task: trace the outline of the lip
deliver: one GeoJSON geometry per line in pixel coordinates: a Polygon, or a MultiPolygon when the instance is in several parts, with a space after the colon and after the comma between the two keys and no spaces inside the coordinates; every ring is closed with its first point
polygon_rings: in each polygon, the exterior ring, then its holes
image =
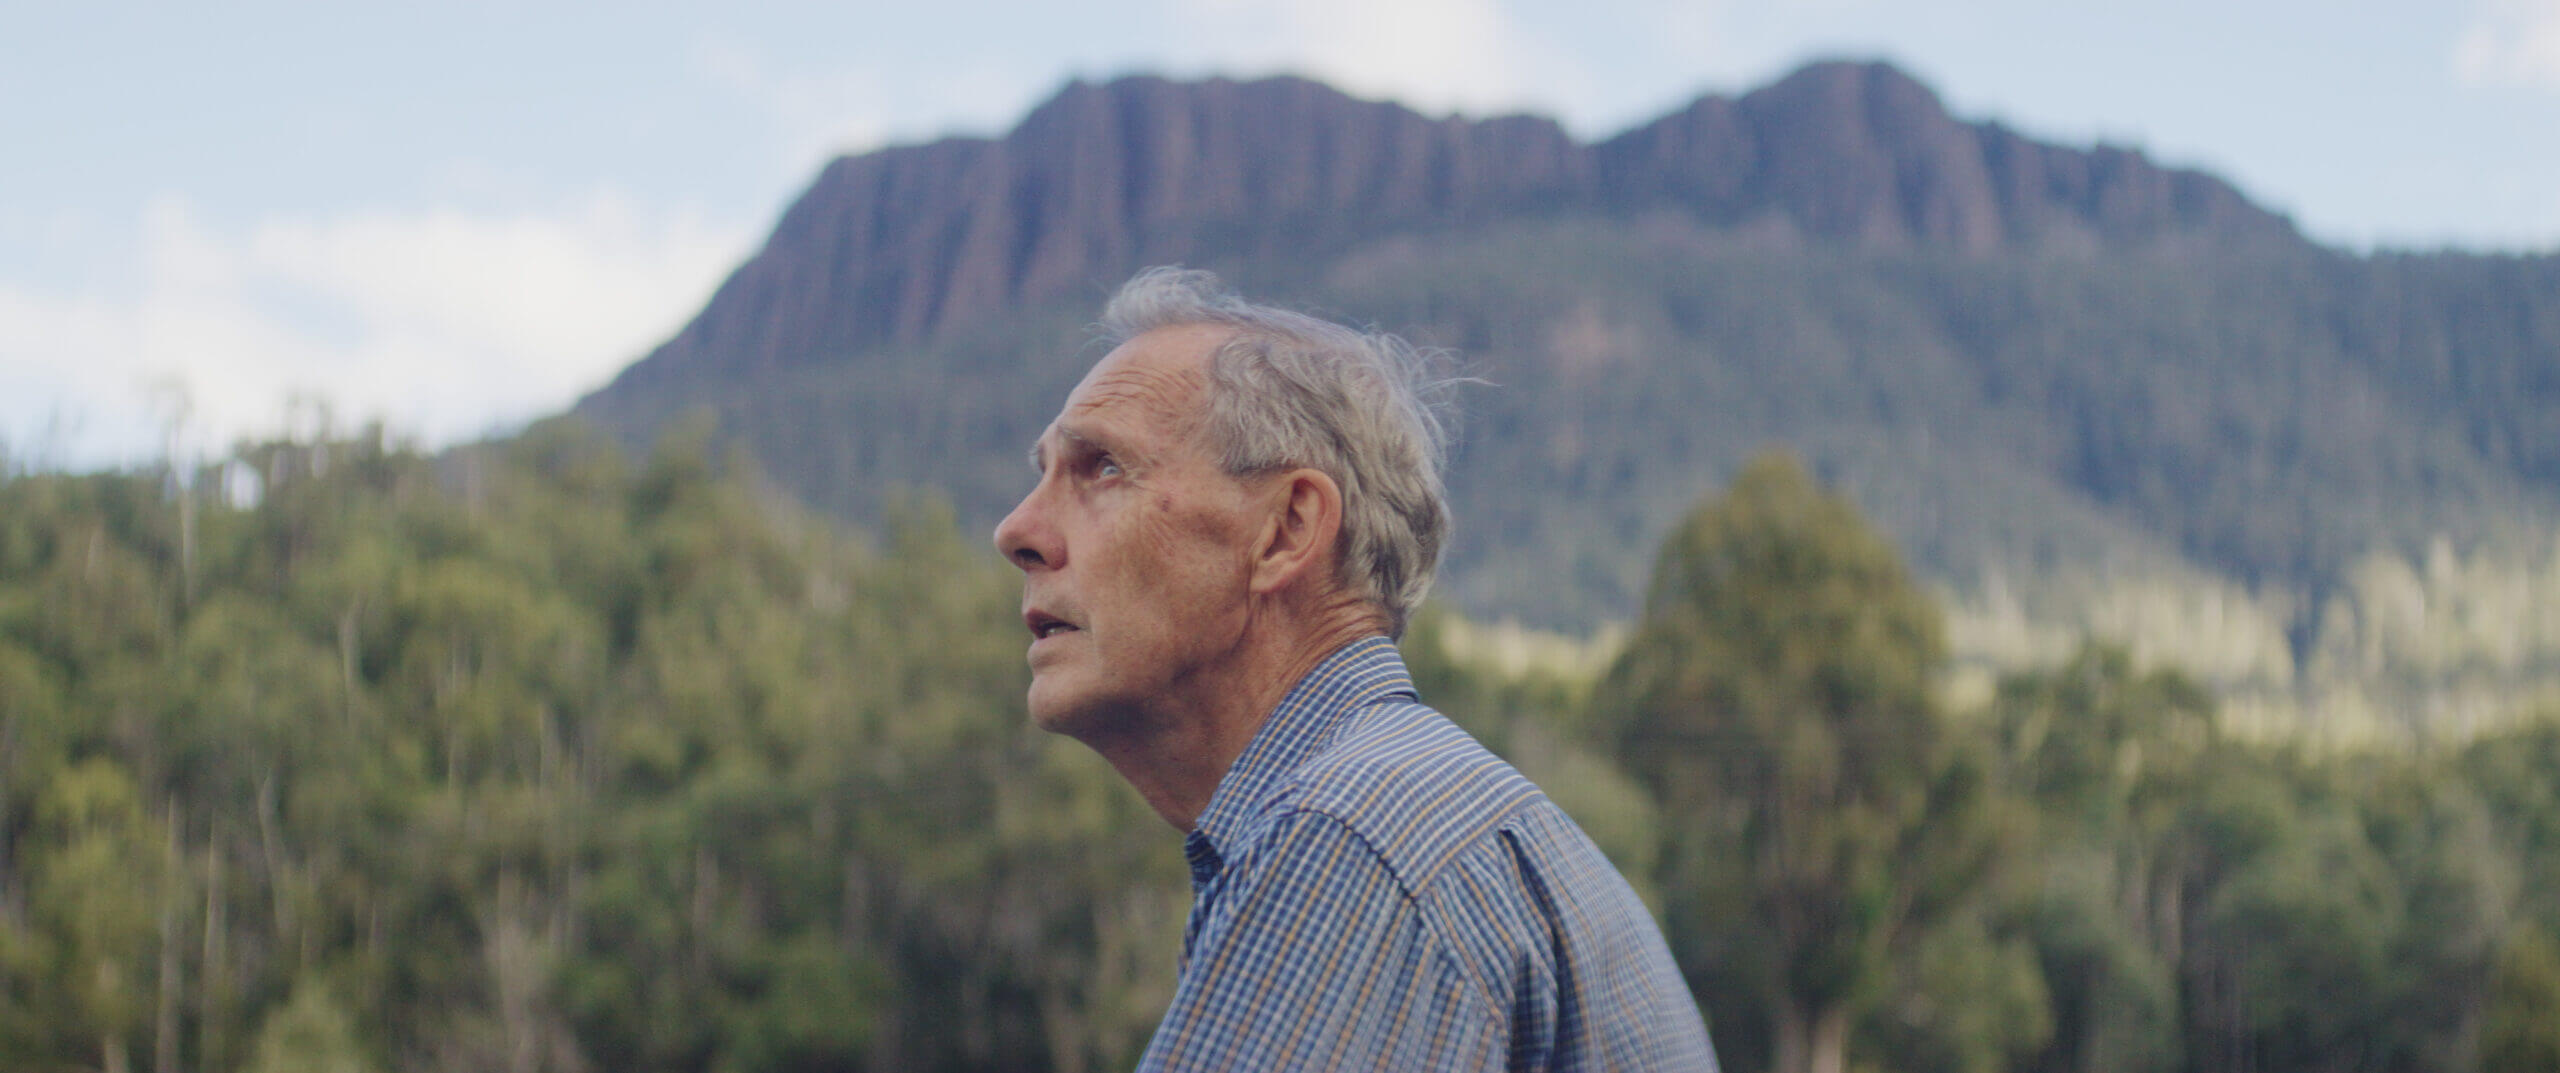
{"type": "Polygon", "coordinates": [[[1063,618],[1038,609],[1027,609],[1022,616],[1026,627],[1032,635],[1034,644],[1073,632],[1079,632],[1081,627],[1063,618]]]}

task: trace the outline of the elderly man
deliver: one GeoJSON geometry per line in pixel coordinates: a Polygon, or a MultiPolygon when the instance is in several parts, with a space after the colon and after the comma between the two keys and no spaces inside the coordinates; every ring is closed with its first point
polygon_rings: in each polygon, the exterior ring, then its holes
{"type": "Polygon", "coordinates": [[[1084,378],[1031,451],[1038,482],[994,533],[999,550],[1024,572],[1031,718],[1098,751],[1185,840],[1195,894],[1175,997],[1140,1066],[1148,1070],[1334,1069],[1387,1070],[1713,1070],[1714,1060],[1697,1009],[1647,911],[1587,837],[1537,787],[1418,700],[1393,642],[1429,585],[1449,522],[1438,471],[1443,441],[1417,354],[1400,341],[1241,301],[1204,273],[1159,268],[1138,275],[1107,306],[1102,325],[1115,346],[1084,378]]]}

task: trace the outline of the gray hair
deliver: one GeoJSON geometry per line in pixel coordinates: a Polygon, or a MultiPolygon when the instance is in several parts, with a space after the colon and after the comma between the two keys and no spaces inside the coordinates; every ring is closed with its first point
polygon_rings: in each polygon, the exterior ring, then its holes
{"type": "Polygon", "coordinates": [[[1298,466],[1317,469],[1336,481],[1344,498],[1339,581],[1388,613],[1390,633],[1397,637],[1428,591],[1451,524],[1442,477],[1447,438],[1440,412],[1455,381],[1434,376],[1434,366],[1446,359],[1389,334],[1359,331],[1299,313],[1248,303],[1209,272],[1157,266],[1138,273],[1108,302],[1098,326],[1111,347],[1157,328],[1206,324],[1233,330],[1233,336],[1211,355],[1206,441],[1225,474],[1241,478],[1298,466]]]}

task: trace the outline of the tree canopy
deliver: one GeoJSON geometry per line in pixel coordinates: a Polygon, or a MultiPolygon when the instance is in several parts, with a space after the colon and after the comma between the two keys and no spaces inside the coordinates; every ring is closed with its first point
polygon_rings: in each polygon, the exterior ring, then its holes
{"type": "MultiPolygon", "coordinates": [[[[38,1070],[1104,1070],[1129,1066],[1169,996],[1187,894],[1177,841],[1098,758],[1026,724],[1014,577],[931,498],[910,498],[876,533],[848,533],[777,496],[744,460],[677,437],[641,461],[571,424],[432,457],[367,434],[254,444],[204,470],[0,474],[0,1068],[38,1070]]],[[[1756,461],[1665,545],[1644,624],[1606,674],[1491,662],[1446,607],[1422,614],[1404,643],[1425,695],[1517,763],[1586,826],[1660,912],[1729,1067],[1981,1071],[2519,1070],[2548,1067],[2560,870],[2560,712],[2425,754],[2321,751],[2224,735],[2210,692],[2103,646],[2003,682],[1984,705],[1950,703],[1939,614],[1882,538],[1790,461],[1756,461]]]]}

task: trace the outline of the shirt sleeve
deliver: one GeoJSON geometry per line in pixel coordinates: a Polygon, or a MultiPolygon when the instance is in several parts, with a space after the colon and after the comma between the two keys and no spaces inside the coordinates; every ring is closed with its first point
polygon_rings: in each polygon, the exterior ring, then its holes
{"type": "Polygon", "coordinates": [[[1221,1070],[1378,1069],[1503,1069],[1507,1059],[1506,1031],[1479,984],[1466,978],[1393,873],[1358,834],[1331,816],[1300,810],[1277,819],[1260,840],[1228,858],[1216,900],[1200,928],[1167,1014],[1138,1068],[1145,1073],[1221,1070]]]}

